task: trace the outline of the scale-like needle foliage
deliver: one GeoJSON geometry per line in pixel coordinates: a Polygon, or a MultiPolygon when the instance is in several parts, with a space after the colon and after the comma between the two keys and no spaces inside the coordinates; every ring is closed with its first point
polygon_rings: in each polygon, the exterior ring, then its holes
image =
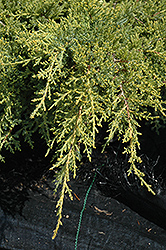
{"type": "Polygon", "coordinates": [[[4,1],[0,1],[0,6],[3,10],[0,16],[0,28],[1,32],[0,43],[0,65],[1,69],[0,84],[0,146],[12,149],[19,147],[19,136],[21,132],[27,141],[32,144],[31,137],[32,133],[37,130],[41,133],[48,146],[47,156],[51,150],[55,148],[55,156],[52,168],[56,172],[55,187],[55,193],[61,186],[61,191],[57,206],[58,222],[53,237],[55,237],[61,222],[63,202],[66,191],[72,200],[72,194],[68,184],[71,172],[76,177],[76,170],[81,159],[80,145],[84,145],[84,149],[90,161],[92,150],[95,146],[96,134],[103,121],[108,123],[109,129],[106,144],[110,142],[116,134],[125,145],[124,152],[128,154],[130,165],[129,174],[133,171],[140,179],[142,183],[153,193],[151,186],[144,179],[144,174],[137,167],[141,160],[137,153],[140,146],[138,138],[139,134],[138,129],[140,120],[145,119],[160,127],[159,120],[165,121],[165,73],[166,45],[165,12],[166,1],[151,0],[147,1],[131,0],[127,1],[111,1],[107,3],[103,0],[69,0],[65,6],[62,1],[35,1],[24,1],[32,4],[19,8],[17,1],[8,1],[16,4],[6,10],[4,1]],[[19,130],[12,134],[13,128],[19,124],[19,130]]]}

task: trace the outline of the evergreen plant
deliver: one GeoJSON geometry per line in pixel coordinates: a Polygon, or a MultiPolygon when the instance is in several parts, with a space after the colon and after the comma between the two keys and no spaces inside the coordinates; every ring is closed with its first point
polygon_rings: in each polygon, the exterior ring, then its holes
{"type": "Polygon", "coordinates": [[[96,134],[104,121],[108,123],[108,136],[104,145],[109,143],[115,135],[124,143],[124,153],[129,155],[130,167],[127,174],[134,172],[151,193],[155,194],[151,187],[144,179],[144,173],[140,171],[138,166],[141,159],[137,153],[140,147],[139,138],[139,128],[141,120],[146,120],[159,129],[161,120],[165,124],[165,72],[166,46],[165,11],[166,1],[152,0],[147,1],[139,0],[109,1],[108,3],[104,0],[70,0],[66,1],[40,0],[18,1],[6,1],[0,0],[1,11],[0,16],[0,140],[0,149],[5,148],[13,151],[20,148],[18,139],[21,135],[33,146],[31,136],[37,130],[48,145],[46,157],[53,148],[55,151],[52,168],[55,172],[55,193],[60,188],[61,192],[57,204],[57,213],[58,219],[53,238],[56,236],[58,229],[61,224],[63,202],[66,191],[72,200],[72,194],[68,184],[71,173],[75,179],[77,168],[81,159],[80,145],[84,146],[84,151],[91,162],[92,150],[95,146],[96,134]]]}

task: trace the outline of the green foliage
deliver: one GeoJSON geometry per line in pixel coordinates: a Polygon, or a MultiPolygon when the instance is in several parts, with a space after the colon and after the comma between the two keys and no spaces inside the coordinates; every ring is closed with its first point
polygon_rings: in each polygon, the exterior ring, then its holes
{"type": "Polygon", "coordinates": [[[1,33],[0,44],[0,67],[1,71],[0,82],[0,146],[12,149],[19,148],[19,135],[22,134],[31,145],[31,134],[38,129],[48,146],[47,156],[56,143],[56,150],[52,169],[56,172],[55,187],[55,193],[61,186],[61,191],[57,207],[58,222],[53,237],[55,237],[61,221],[64,195],[67,191],[72,200],[72,195],[68,184],[70,172],[75,177],[77,168],[81,159],[80,145],[84,145],[84,149],[90,161],[92,150],[95,146],[96,133],[104,120],[110,125],[106,142],[107,145],[116,134],[124,144],[124,153],[129,154],[130,169],[129,174],[133,171],[140,179],[142,184],[146,185],[149,191],[154,192],[144,179],[144,174],[137,168],[136,163],[142,161],[136,152],[141,147],[138,139],[139,133],[139,121],[145,119],[150,122],[161,120],[165,121],[165,101],[163,93],[165,89],[165,64],[166,52],[165,7],[166,1],[142,1],[130,0],[107,3],[103,0],[69,0],[66,8],[61,1],[33,1],[26,1],[20,6],[19,1],[0,2],[2,8],[0,26],[1,33]]]}
{"type": "Polygon", "coordinates": [[[26,0],[28,1],[22,0],[21,3],[17,0],[1,0],[0,2],[1,14],[1,21],[5,23],[6,26],[9,22],[11,27],[11,25],[12,20],[16,25],[15,26],[16,29],[18,27],[19,23],[22,24],[26,25],[26,29],[31,29],[37,26],[37,23],[40,22],[44,23],[49,21],[49,19],[52,19],[57,20],[62,15],[62,11],[64,11],[64,5],[62,1],[44,0],[38,1],[40,0],[26,0]]]}
{"type": "Polygon", "coordinates": [[[61,1],[46,0],[38,1],[36,0],[22,1],[20,5],[20,1],[12,0],[14,1],[1,1],[0,6],[1,10],[0,15],[0,28],[1,32],[0,41],[1,50],[0,51],[1,69],[0,82],[1,80],[0,91],[0,110],[1,114],[0,133],[1,148],[4,146],[12,151],[16,148],[19,149],[19,136],[21,132],[27,141],[32,145],[31,135],[40,127],[40,131],[43,129],[43,125],[39,124],[36,120],[33,121],[29,119],[30,115],[33,110],[31,104],[31,100],[34,96],[34,92],[41,88],[43,85],[42,81],[36,81],[32,76],[38,72],[39,66],[34,67],[33,62],[34,58],[45,58],[45,52],[41,50],[36,51],[34,47],[34,54],[30,55],[30,52],[26,51],[24,44],[20,42],[21,36],[24,37],[24,32],[30,32],[38,29],[38,22],[43,23],[48,23],[53,17],[55,21],[59,21],[60,16],[66,12],[66,5],[61,1]],[[21,128],[18,132],[17,128],[11,136],[11,131],[19,124],[21,128]]]}

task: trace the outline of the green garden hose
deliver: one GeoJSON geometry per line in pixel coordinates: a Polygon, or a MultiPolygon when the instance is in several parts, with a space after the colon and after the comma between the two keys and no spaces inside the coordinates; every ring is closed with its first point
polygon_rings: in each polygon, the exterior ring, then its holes
{"type": "Polygon", "coordinates": [[[78,225],[76,236],[75,243],[75,250],[77,250],[78,240],[80,230],[83,214],[83,213],[85,209],[86,204],[88,196],[93,185],[95,180],[96,176],[97,173],[96,172],[91,183],[87,191],[85,196],[83,205],[82,209],[80,213],[78,225]]]}

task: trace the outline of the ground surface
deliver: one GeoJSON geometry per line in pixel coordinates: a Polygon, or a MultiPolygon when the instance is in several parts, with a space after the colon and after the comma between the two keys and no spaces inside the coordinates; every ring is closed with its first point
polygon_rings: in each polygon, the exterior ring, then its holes
{"type": "MultiPolygon", "coordinates": [[[[73,203],[66,196],[63,214],[63,225],[60,229],[57,237],[53,242],[51,238],[53,229],[56,222],[55,211],[55,202],[56,198],[52,195],[52,185],[49,180],[46,187],[46,181],[42,189],[42,183],[37,192],[30,191],[29,196],[29,200],[25,202],[25,205],[22,212],[23,216],[17,214],[14,219],[9,215],[5,215],[1,209],[0,212],[0,229],[1,231],[0,246],[8,249],[31,250],[51,250],[55,249],[60,250],[73,250],[75,246],[75,239],[78,223],[80,213],[87,188],[86,183],[81,183],[77,182],[71,183],[72,188],[81,200],[79,201],[75,197],[73,203]]],[[[152,250],[166,249],[166,231],[145,219],[131,210],[126,206],[111,198],[105,197],[98,192],[94,186],[89,195],[84,213],[78,240],[78,250],[94,249],[97,250],[101,249],[106,250],[112,249],[116,250],[125,249],[141,250],[146,249],[154,249],[152,250]]]]}
{"type": "Polygon", "coordinates": [[[43,144],[38,141],[36,150],[31,150],[27,147],[20,153],[18,153],[14,156],[8,156],[5,164],[1,164],[0,171],[0,249],[25,250],[71,250],[75,250],[75,241],[80,213],[82,209],[84,198],[96,171],[97,175],[92,189],[89,194],[81,225],[78,241],[78,250],[101,250],[119,250],[124,249],[137,250],[150,249],[155,250],[166,249],[166,171],[165,166],[166,156],[165,152],[166,148],[166,133],[162,132],[160,137],[145,128],[142,142],[143,164],[139,167],[146,172],[146,178],[156,191],[156,196],[152,196],[144,188],[139,186],[139,180],[132,176],[130,178],[126,177],[127,163],[126,159],[120,156],[121,145],[115,140],[106,150],[103,155],[100,152],[100,144],[102,140],[102,135],[99,139],[97,149],[94,153],[90,164],[84,156],[82,160],[82,166],[78,173],[78,178],[70,183],[73,192],[79,197],[80,201],[74,196],[74,201],[70,201],[66,195],[65,200],[63,214],[63,225],[60,229],[56,239],[52,241],[52,232],[55,227],[56,221],[55,210],[57,196],[56,198],[53,194],[52,176],[48,174],[49,164],[49,160],[42,158],[45,153],[43,144]]]}

